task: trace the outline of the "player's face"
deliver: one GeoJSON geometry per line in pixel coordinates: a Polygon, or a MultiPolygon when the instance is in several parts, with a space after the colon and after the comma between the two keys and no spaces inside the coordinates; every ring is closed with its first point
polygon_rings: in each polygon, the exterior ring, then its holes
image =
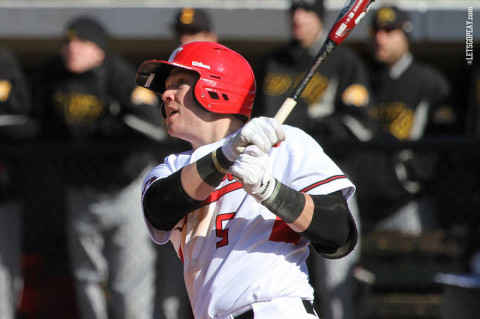
{"type": "Polygon", "coordinates": [[[91,41],[76,38],[64,43],[62,47],[62,57],[65,65],[68,70],[73,73],[83,73],[88,71],[100,65],[103,61],[105,57],[105,53],[98,45],[91,41]]]}
{"type": "Polygon", "coordinates": [[[208,112],[198,105],[194,98],[193,92],[195,84],[199,76],[194,72],[178,68],[174,68],[166,80],[166,90],[162,95],[162,99],[165,104],[165,110],[166,116],[165,121],[169,135],[190,142],[193,146],[202,138],[203,130],[205,130],[205,122],[211,121],[211,118],[214,117],[214,113],[208,112]]]}
{"type": "Polygon", "coordinates": [[[307,47],[307,48],[314,44],[322,30],[322,23],[316,13],[299,7],[290,12],[291,26],[292,37],[296,40],[300,42],[302,46],[307,47]]]}
{"type": "Polygon", "coordinates": [[[380,29],[376,31],[374,39],[375,43],[375,47],[374,52],[376,60],[377,60],[388,65],[392,65],[400,59],[408,50],[408,40],[404,32],[401,29],[387,30],[380,29]]]}

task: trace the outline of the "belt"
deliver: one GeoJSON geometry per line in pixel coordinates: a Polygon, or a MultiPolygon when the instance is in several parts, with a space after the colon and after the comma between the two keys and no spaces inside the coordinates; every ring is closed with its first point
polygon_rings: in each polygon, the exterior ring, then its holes
{"type": "MultiPolygon", "coordinates": [[[[234,319],[254,319],[254,313],[252,309],[249,310],[239,315],[234,317],[234,319]]],[[[302,302],[304,306],[306,312],[310,314],[316,315],[312,304],[310,301],[302,299],[302,302]]]]}

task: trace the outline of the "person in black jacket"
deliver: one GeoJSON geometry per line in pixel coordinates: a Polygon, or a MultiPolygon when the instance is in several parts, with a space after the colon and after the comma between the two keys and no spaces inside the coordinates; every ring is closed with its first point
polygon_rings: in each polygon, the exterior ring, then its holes
{"type": "Polygon", "coordinates": [[[7,319],[15,318],[22,285],[22,275],[20,263],[22,251],[22,237],[23,233],[22,220],[22,207],[17,186],[20,160],[7,150],[15,143],[35,136],[37,127],[32,119],[30,97],[26,83],[26,78],[19,60],[13,52],[6,48],[0,48],[0,143],[4,143],[5,148],[1,147],[0,158],[0,277],[2,281],[0,288],[0,317],[7,319]]]}
{"type": "MultiPolygon", "coordinates": [[[[362,60],[355,52],[345,44],[336,49],[319,68],[297,101],[297,105],[285,121],[286,124],[298,127],[309,133],[322,145],[329,143],[368,141],[374,135],[375,125],[368,113],[371,97],[367,72],[362,60]]],[[[292,0],[288,14],[292,39],[285,45],[268,53],[261,62],[257,73],[259,92],[253,116],[274,116],[280,106],[293,90],[316,56],[327,36],[328,27],[324,25],[325,8],[322,0],[292,0]]],[[[352,269],[358,258],[360,249],[357,248],[353,253],[341,260],[333,262],[322,258],[317,254],[311,254],[308,261],[311,275],[311,281],[316,293],[316,304],[319,314],[329,319],[353,318],[352,285],[352,269]]],[[[351,157],[339,153],[332,156],[347,174],[351,174],[350,165],[351,157]]],[[[357,221],[357,226],[361,228],[355,196],[350,201],[352,214],[357,221]]]]}
{"type": "MultiPolygon", "coordinates": [[[[336,140],[350,141],[354,140],[365,141],[369,140],[372,135],[372,123],[368,115],[368,107],[370,103],[370,89],[365,66],[359,56],[347,46],[342,46],[337,48],[319,68],[299,98],[296,107],[284,123],[299,127],[312,134],[322,142],[336,140]]],[[[312,1],[298,0],[292,0],[289,13],[292,38],[286,45],[267,54],[262,62],[258,71],[260,78],[259,83],[260,94],[256,114],[273,116],[285,99],[292,91],[313,60],[327,36],[323,23],[325,9],[321,0],[312,1]]]]}
{"type": "MultiPolygon", "coordinates": [[[[371,24],[373,47],[372,57],[374,61],[370,65],[374,105],[370,113],[377,122],[380,128],[375,140],[391,143],[405,141],[416,141],[432,136],[440,136],[441,130],[452,118],[453,110],[448,104],[450,85],[445,76],[435,68],[417,60],[410,51],[409,36],[413,27],[406,12],[396,7],[381,7],[374,12],[371,24]]],[[[436,157],[433,153],[406,148],[394,151],[385,151],[380,156],[372,155],[370,166],[365,164],[364,176],[357,180],[360,186],[359,195],[362,208],[365,203],[376,205],[376,209],[365,209],[376,214],[364,216],[370,228],[399,231],[411,234],[417,234],[437,227],[434,203],[426,190],[434,177],[436,157]]]]}
{"type": "Polygon", "coordinates": [[[36,107],[41,123],[42,139],[71,146],[77,153],[58,163],[64,170],[61,174],[68,190],[67,201],[68,216],[67,224],[71,264],[76,282],[76,289],[80,313],[83,318],[151,318],[153,312],[155,252],[142,225],[139,191],[143,172],[150,167],[154,155],[142,149],[141,144],[152,139],[160,142],[165,135],[161,125],[161,116],[156,95],[145,89],[135,85],[135,69],[119,56],[107,51],[108,31],[97,21],[89,17],[78,17],[70,22],[65,31],[61,54],[39,71],[35,88],[36,107]],[[111,147],[126,145],[130,147],[111,147]]]}
{"type": "Polygon", "coordinates": [[[389,134],[400,140],[416,140],[431,132],[443,109],[447,107],[446,101],[450,93],[450,86],[445,76],[433,67],[415,59],[410,51],[409,36],[412,30],[412,25],[406,12],[395,7],[383,7],[376,11],[372,19],[373,55],[375,62],[370,68],[372,72],[372,85],[375,104],[373,115],[380,123],[384,133],[389,134]]]}

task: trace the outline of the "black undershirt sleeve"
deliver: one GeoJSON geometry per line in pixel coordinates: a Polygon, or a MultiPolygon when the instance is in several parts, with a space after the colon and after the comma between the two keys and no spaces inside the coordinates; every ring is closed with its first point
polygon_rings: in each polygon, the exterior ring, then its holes
{"type": "Polygon", "coordinates": [[[181,170],[180,170],[165,178],[157,180],[149,187],[144,196],[143,203],[144,213],[146,218],[152,226],[160,230],[169,231],[188,213],[200,207],[202,201],[196,200],[190,197],[185,191],[181,183],[181,170]]]}
{"type": "Polygon", "coordinates": [[[330,259],[335,259],[343,257],[349,254],[354,248],[358,240],[357,227],[349,209],[348,205],[341,192],[339,191],[326,195],[311,195],[313,201],[315,206],[314,214],[309,227],[301,234],[310,240],[315,250],[323,256],[330,259]]]}
{"type": "MultiPolygon", "coordinates": [[[[144,213],[147,219],[152,226],[160,230],[170,230],[188,213],[195,210],[201,206],[202,201],[191,198],[185,191],[181,182],[181,176],[182,168],[180,170],[165,178],[156,181],[149,187],[144,196],[143,203],[144,213]]],[[[233,163],[228,160],[223,153],[221,147],[199,159],[196,163],[197,172],[203,181],[211,186],[215,187],[219,185],[226,174],[228,169],[233,163]]]]}
{"type": "Polygon", "coordinates": [[[335,247],[329,246],[323,244],[311,242],[315,250],[324,257],[330,259],[338,259],[347,256],[351,252],[352,252],[356,245],[358,241],[358,233],[356,225],[354,220],[351,214],[349,214],[349,219],[348,221],[350,225],[349,230],[348,237],[346,241],[343,245],[339,247],[335,247]]]}

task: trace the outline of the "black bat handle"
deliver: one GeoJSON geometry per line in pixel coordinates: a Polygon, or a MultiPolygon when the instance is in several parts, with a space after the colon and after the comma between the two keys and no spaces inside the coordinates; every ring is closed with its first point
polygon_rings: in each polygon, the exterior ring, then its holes
{"type": "Polygon", "coordinates": [[[296,100],[301,94],[310,81],[313,76],[321,64],[330,54],[336,47],[338,45],[334,41],[328,38],[313,61],[300,81],[290,96],[290,98],[296,100]]]}

